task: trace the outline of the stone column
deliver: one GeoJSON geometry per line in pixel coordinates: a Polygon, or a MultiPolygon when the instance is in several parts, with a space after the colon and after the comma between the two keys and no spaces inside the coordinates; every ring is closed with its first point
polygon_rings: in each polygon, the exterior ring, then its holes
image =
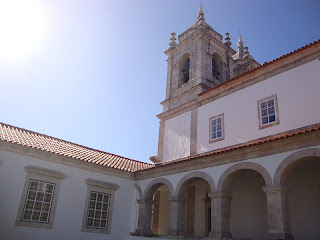
{"type": "Polygon", "coordinates": [[[186,235],[185,228],[185,221],[186,223],[185,212],[187,199],[185,198],[169,197],[168,199],[170,203],[170,207],[169,226],[168,235],[177,236],[184,236],[186,235]]]}
{"type": "Polygon", "coordinates": [[[209,233],[209,237],[218,238],[232,238],[232,234],[230,232],[230,204],[231,194],[229,193],[219,192],[221,193],[214,193],[208,194],[208,195],[211,200],[211,232],[209,233]]]}
{"type": "Polygon", "coordinates": [[[294,238],[291,233],[290,222],[289,208],[288,201],[288,194],[289,190],[287,186],[275,186],[271,187],[264,187],[263,189],[267,196],[268,219],[269,231],[268,235],[268,239],[287,240],[293,240],[294,238]]]}
{"type": "Polygon", "coordinates": [[[152,208],[153,201],[151,200],[137,200],[139,207],[138,226],[136,231],[136,235],[143,236],[151,236],[152,234],[151,228],[152,208]]]}

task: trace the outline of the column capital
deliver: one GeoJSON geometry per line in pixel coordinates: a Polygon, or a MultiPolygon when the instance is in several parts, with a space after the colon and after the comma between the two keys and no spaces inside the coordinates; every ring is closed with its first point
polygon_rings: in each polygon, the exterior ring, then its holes
{"type": "Polygon", "coordinates": [[[269,193],[289,193],[291,190],[292,189],[285,185],[279,185],[279,186],[263,187],[263,191],[268,194],[269,193]]]}
{"type": "Polygon", "coordinates": [[[152,204],[155,202],[153,200],[143,199],[141,200],[137,200],[137,203],[140,204],[152,204]]]}
{"type": "Polygon", "coordinates": [[[215,192],[213,193],[209,193],[208,196],[209,198],[214,199],[221,198],[225,198],[230,199],[232,197],[231,193],[227,192],[215,192]]]}
{"type": "Polygon", "coordinates": [[[170,197],[167,199],[171,202],[187,202],[188,200],[188,198],[184,197],[170,197]]]}

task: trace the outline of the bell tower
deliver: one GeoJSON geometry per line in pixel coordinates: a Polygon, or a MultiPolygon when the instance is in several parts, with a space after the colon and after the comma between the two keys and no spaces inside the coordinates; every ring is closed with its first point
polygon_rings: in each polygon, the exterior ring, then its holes
{"type": "Polygon", "coordinates": [[[162,103],[164,111],[170,110],[197,98],[198,94],[226,81],[233,77],[232,67],[233,61],[232,56],[237,52],[230,48],[231,44],[228,32],[223,43],[221,35],[214,30],[210,25],[205,22],[203,7],[200,5],[196,21],[184,32],[178,36],[178,44],[176,41],[176,34],[172,33],[170,45],[169,49],[165,53],[168,57],[167,61],[168,65],[167,74],[166,98],[162,103]]]}

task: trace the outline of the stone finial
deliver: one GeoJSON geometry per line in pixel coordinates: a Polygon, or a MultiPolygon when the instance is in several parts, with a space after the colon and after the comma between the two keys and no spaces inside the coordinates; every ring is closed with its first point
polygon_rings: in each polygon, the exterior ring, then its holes
{"type": "Polygon", "coordinates": [[[230,41],[229,33],[227,33],[229,32],[225,33],[225,43],[224,44],[228,47],[230,47],[232,43],[230,41]]]}
{"type": "Polygon", "coordinates": [[[171,42],[169,44],[170,47],[175,47],[177,45],[176,40],[176,36],[175,38],[176,34],[177,33],[172,32],[174,33],[171,33],[171,36],[173,37],[170,38],[171,42]]]}
{"type": "Polygon", "coordinates": [[[237,46],[238,44],[238,48],[240,47],[244,47],[243,46],[242,36],[240,34],[238,40],[237,46]]]}
{"type": "Polygon", "coordinates": [[[205,21],[203,9],[203,6],[200,4],[199,10],[197,16],[197,21],[200,22],[204,22],[205,21]]]}
{"type": "Polygon", "coordinates": [[[238,44],[238,51],[239,59],[242,59],[243,57],[243,52],[244,54],[243,50],[244,52],[243,45],[242,37],[240,34],[238,40],[237,46],[238,44]]]}

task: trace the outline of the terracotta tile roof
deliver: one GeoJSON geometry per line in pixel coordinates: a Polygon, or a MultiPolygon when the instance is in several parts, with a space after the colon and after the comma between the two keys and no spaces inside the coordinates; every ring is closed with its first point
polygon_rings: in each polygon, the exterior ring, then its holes
{"type": "MultiPolygon", "coordinates": [[[[163,166],[182,162],[194,159],[206,157],[237,149],[248,147],[265,143],[285,138],[302,134],[313,131],[317,131],[320,130],[320,122],[319,124],[296,130],[271,136],[266,137],[248,142],[216,150],[199,154],[179,159],[163,163],[158,164],[154,167],[159,167],[163,166]]],[[[145,170],[147,169],[142,169],[145,170]]]]}
{"type": "Polygon", "coordinates": [[[141,162],[116,155],[109,153],[97,150],[83,146],[59,139],[35,132],[2,123],[0,123],[0,141],[4,141],[13,143],[24,146],[42,150],[56,154],[69,157],[87,162],[93,163],[99,165],[121,170],[129,172],[135,172],[144,169],[149,168],[154,166],[154,165],[141,162]]]}
{"type": "Polygon", "coordinates": [[[227,81],[217,85],[214,87],[203,92],[197,95],[201,96],[223,85],[227,84],[232,81],[236,81],[237,79],[241,78],[246,75],[251,74],[256,71],[267,66],[276,62],[282,60],[287,57],[291,56],[291,55],[306,49],[317,44],[320,44],[320,39],[316,41],[314,41],[314,42],[304,46],[284,55],[269,62],[266,62],[262,65],[244,73],[227,81]]]}

